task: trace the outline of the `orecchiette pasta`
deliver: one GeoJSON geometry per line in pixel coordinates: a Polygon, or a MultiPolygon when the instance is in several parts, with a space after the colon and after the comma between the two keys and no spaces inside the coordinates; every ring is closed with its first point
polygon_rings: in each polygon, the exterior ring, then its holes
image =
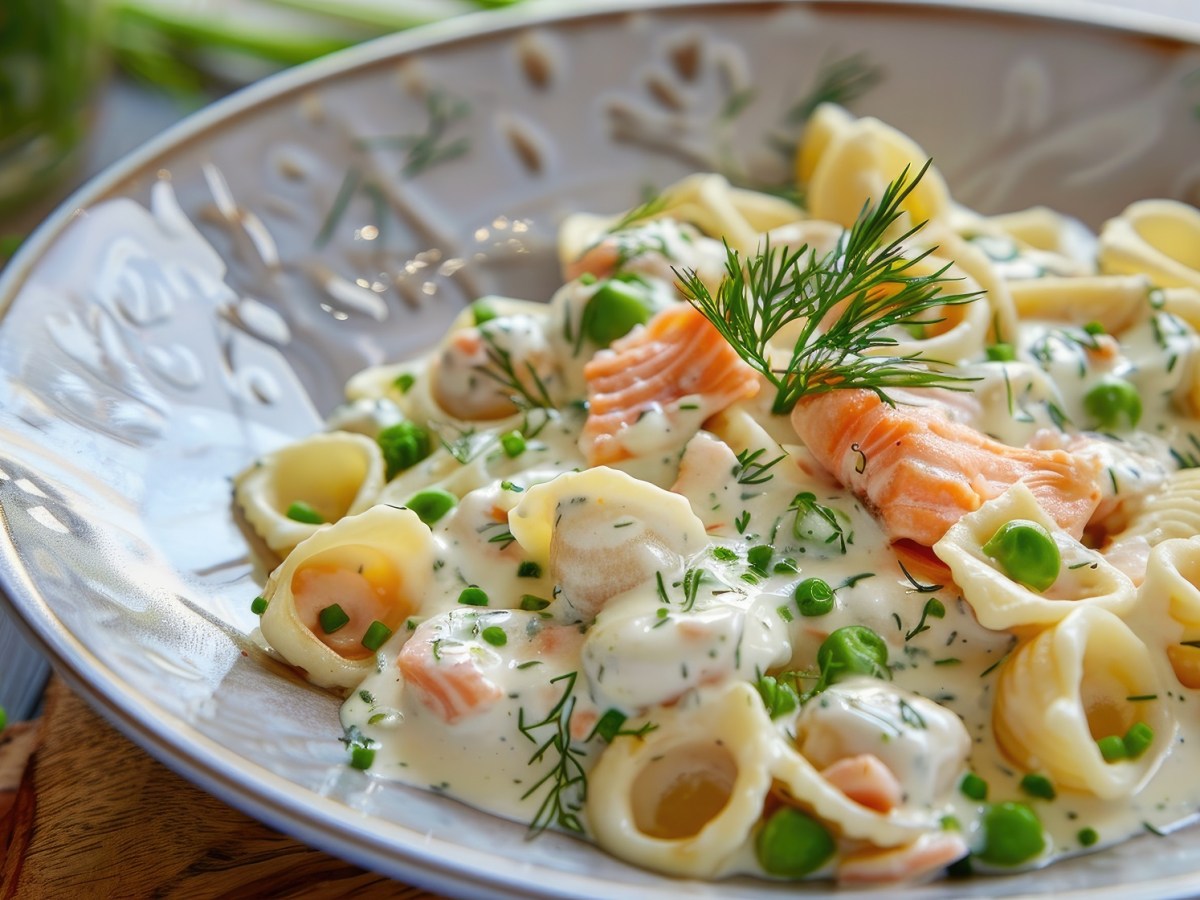
{"type": "Polygon", "coordinates": [[[1188,469],[1173,473],[1166,482],[1163,490],[1148,497],[1140,508],[1133,514],[1125,528],[1115,535],[1104,550],[1105,558],[1139,582],[1147,568],[1147,561],[1153,547],[1168,540],[1188,538],[1200,533],[1200,469],[1188,469]]]}
{"type": "Polygon", "coordinates": [[[1136,601],[1135,590],[1129,578],[1097,553],[1085,547],[1057,526],[1041,508],[1030,490],[1018,482],[1003,495],[982,505],[977,511],[962,517],[932,549],[946,563],[980,623],[989,628],[1004,629],[1057,622],[1081,606],[1104,608],[1119,615],[1128,612],[1136,601]],[[1059,574],[1052,585],[1043,591],[1034,590],[1008,576],[983,548],[1003,524],[1015,520],[1031,521],[1041,526],[1053,537],[1063,561],[1059,574]]]}
{"type": "Polygon", "coordinates": [[[1189,538],[1171,538],[1158,543],[1149,555],[1145,579],[1140,589],[1142,599],[1140,613],[1148,620],[1143,631],[1147,640],[1160,642],[1165,648],[1171,668],[1179,682],[1190,689],[1200,688],[1200,607],[1200,537],[1193,536],[1189,538]]]}
{"type": "MultiPolygon", "coordinates": [[[[800,182],[807,185],[808,209],[813,218],[835,222],[844,227],[852,226],[869,198],[880,198],[885,188],[907,167],[917,171],[929,157],[911,138],[875,118],[853,118],[840,108],[824,105],[815,112],[798,158],[800,182]]],[[[948,217],[950,209],[949,191],[940,173],[931,168],[903,205],[911,226],[948,217]]]]}
{"type": "Polygon", "coordinates": [[[1002,667],[993,716],[996,739],[1007,754],[1027,771],[1046,773],[1057,785],[1107,798],[1124,797],[1136,792],[1152,774],[1170,748],[1175,728],[1149,649],[1117,616],[1099,607],[1080,607],[1017,649],[1002,667]],[[1138,722],[1151,728],[1153,740],[1136,759],[1106,759],[1098,742],[1108,738],[1121,738],[1138,722]]]}
{"type": "Polygon", "coordinates": [[[724,874],[757,826],[773,783],[772,770],[782,751],[782,741],[752,687],[736,682],[718,689],[707,689],[656,716],[653,730],[640,739],[618,738],[601,755],[590,775],[589,825],[599,844],[622,858],[676,875],[711,878],[724,874]]]}
{"type": "Polygon", "coordinates": [[[673,578],[682,571],[684,557],[705,546],[706,530],[685,499],[610,468],[598,467],[578,473],[570,473],[529,489],[507,518],[512,535],[533,558],[548,565],[558,598],[565,607],[564,613],[590,622],[609,598],[654,579],[656,571],[669,573],[673,578]]]}
{"type": "Polygon", "coordinates": [[[323,687],[351,688],[376,668],[376,657],[367,634],[378,622],[389,635],[401,628],[408,617],[420,611],[431,582],[434,548],[429,529],[413,512],[378,505],[319,530],[298,545],[272,574],[263,593],[267,606],[260,623],[264,638],[287,662],[303,671],[309,680],[323,687]]]}
{"type": "Polygon", "coordinates": [[[311,436],[264,456],[234,480],[234,497],[247,522],[272,550],[284,554],[321,528],[323,524],[365,511],[375,503],[384,483],[384,464],[379,446],[370,437],[348,432],[335,432],[311,436]],[[297,516],[294,504],[305,504],[309,515],[297,516]]]}
{"type": "Polygon", "coordinates": [[[1173,200],[1158,199],[1134,202],[1121,215],[1108,221],[1100,234],[1098,262],[1100,268],[1104,273],[1146,275],[1159,288],[1182,287],[1200,288],[1200,213],[1195,208],[1173,200]]]}

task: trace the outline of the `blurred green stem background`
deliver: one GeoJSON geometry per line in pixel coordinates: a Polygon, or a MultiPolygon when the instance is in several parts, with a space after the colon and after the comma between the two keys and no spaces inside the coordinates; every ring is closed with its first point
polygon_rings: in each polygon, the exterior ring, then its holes
{"type": "Polygon", "coordinates": [[[83,177],[112,161],[106,145],[97,154],[92,136],[112,129],[113,108],[110,94],[121,91],[119,118],[133,90],[149,121],[163,124],[188,114],[238,87],[276,71],[390,32],[514,3],[522,0],[0,0],[0,266],[15,253],[25,234],[83,177]]]}

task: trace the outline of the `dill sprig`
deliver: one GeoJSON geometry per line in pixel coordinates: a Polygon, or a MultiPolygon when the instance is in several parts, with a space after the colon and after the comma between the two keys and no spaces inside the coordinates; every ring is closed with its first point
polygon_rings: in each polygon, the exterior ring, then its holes
{"type": "Polygon", "coordinates": [[[356,142],[361,149],[381,147],[405,151],[400,174],[406,178],[414,178],[434,166],[463,156],[470,150],[470,140],[466,137],[451,138],[447,133],[453,125],[469,116],[471,112],[470,103],[436,89],[425,96],[426,123],[424,132],[363,138],[356,142]]]}
{"type": "Polygon", "coordinates": [[[845,106],[864,94],[882,80],[883,73],[880,67],[868,63],[863,54],[857,54],[823,65],[818,73],[816,83],[812,90],[788,111],[787,122],[794,124],[806,123],[818,107],[825,103],[833,103],[845,106]]]}
{"type": "Polygon", "coordinates": [[[607,228],[605,234],[612,234],[623,231],[635,225],[656,217],[668,207],[669,203],[668,194],[653,194],[642,202],[625,213],[615,222],[607,228]]]}
{"type": "Polygon", "coordinates": [[[763,462],[758,461],[766,452],[766,448],[760,448],[753,451],[746,449],[736,455],[737,463],[734,467],[732,473],[739,483],[745,485],[755,485],[764,483],[772,479],[775,474],[768,471],[787,457],[785,453],[763,462]]]}
{"type": "Polygon", "coordinates": [[[923,276],[913,271],[933,250],[905,257],[905,245],[924,225],[919,223],[892,240],[887,234],[903,213],[902,206],[932,163],[928,161],[911,181],[908,166],[886,189],[877,207],[866,204],[853,226],[842,234],[835,248],[822,257],[805,245],[794,251],[769,247],[744,261],[737,251],[727,246],[726,273],[714,296],[694,269],[675,270],[685,297],[712,323],[735,351],[777,389],[772,412],[786,415],[801,398],[838,389],[857,388],[873,391],[882,401],[894,406],[887,388],[938,387],[964,391],[963,382],[977,380],[928,368],[926,364],[945,364],[916,354],[897,356],[866,354],[898,345],[899,341],[889,330],[896,326],[928,326],[943,321],[930,315],[939,308],[973,302],[981,292],[942,294],[950,264],[923,276]],[[787,365],[779,367],[771,361],[771,341],[793,323],[799,326],[787,365]]]}
{"type": "Polygon", "coordinates": [[[524,364],[528,378],[528,383],[519,376],[510,352],[498,344],[494,335],[484,329],[480,329],[480,335],[487,346],[485,350],[490,364],[479,369],[482,374],[496,382],[507,391],[511,400],[521,409],[553,409],[554,405],[547,388],[532,363],[526,360],[524,364]]]}
{"type": "Polygon", "coordinates": [[[576,701],[573,693],[578,673],[570,672],[551,679],[550,684],[565,682],[562,695],[543,719],[532,723],[526,723],[523,706],[519,711],[518,728],[537,748],[529,760],[528,765],[539,764],[550,752],[558,757],[552,768],[521,796],[522,801],[548,785],[548,789],[529,827],[530,837],[537,836],[552,824],[580,834],[585,830],[578,816],[587,794],[587,777],[581,761],[584,751],[572,745],[570,724],[576,701]],[[551,728],[550,736],[540,742],[533,732],[546,727],[551,728]]]}

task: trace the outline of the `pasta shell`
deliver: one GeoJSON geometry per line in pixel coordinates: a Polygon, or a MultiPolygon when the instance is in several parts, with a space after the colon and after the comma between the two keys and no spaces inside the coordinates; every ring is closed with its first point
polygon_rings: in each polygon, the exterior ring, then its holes
{"type": "Polygon", "coordinates": [[[674,576],[682,570],[683,558],[703,548],[708,540],[704,527],[684,498],[606,466],[562,475],[548,482],[530,487],[509,514],[509,529],[518,542],[533,559],[547,565],[566,615],[590,622],[609,598],[631,589],[661,573],[674,576]]]}
{"type": "Polygon", "coordinates": [[[1145,580],[1140,590],[1141,604],[1144,610],[1138,621],[1146,623],[1142,633],[1147,640],[1159,640],[1165,644],[1168,662],[1180,683],[1189,688],[1200,688],[1200,648],[1195,643],[1200,640],[1200,536],[1187,539],[1178,538],[1166,540],[1158,544],[1149,555],[1145,580]]]}
{"type": "Polygon", "coordinates": [[[1000,496],[985,503],[977,510],[962,517],[933,547],[934,552],[951,570],[954,580],[980,623],[991,630],[1048,624],[1059,621],[1081,606],[1102,608],[1119,615],[1129,612],[1136,603],[1136,592],[1128,576],[1065,532],[1045,513],[1028,487],[1020,481],[1000,496]],[[1047,530],[1058,545],[1062,561],[1059,578],[1044,592],[1037,592],[1008,577],[982,548],[1003,524],[1017,519],[1035,522],[1047,530]]]}
{"type": "Polygon", "coordinates": [[[831,686],[822,693],[819,701],[806,704],[795,725],[796,745],[807,760],[822,770],[844,759],[869,754],[881,760],[903,786],[906,804],[930,810],[944,801],[963,775],[972,743],[961,720],[950,710],[891,684],[874,679],[852,679],[831,686]]]}
{"type": "Polygon", "coordinates": [[[1200,468],[1175,471],[1169,476],[1165,488],[1159,493],[1149,497],[1129,522],[1125,529],[1115,536],[1105,550],[1105,557],[1136,581],[1140,581],[1143,572],[1149,573],[1146,567],[1152,548],[1166,541],[1191,537],[1200,533],[1200,468]]]}
{"type": "Polygon", "coordinates": [[[1102,229],[1099,243],[1098,262],[1102,272],[1114,274],[1144,274],[1156,286],[1162,288],[1185,287],[1200,288],[1200,210],[1178,201],[1163,199],[1138,201],[1125,209],[1120,216],[1108,221],[1102,229]]]}
{"type": "Polygon", "coordinates": [[[587,810],[589,827],[598,844],[612,854],[636,864],[680,876],[711,878],[723,874],[752,835],[772,786],[772,761],[778,757],[782,742],[753,687],[740,681],[697,693],[675,706],[656,709],[652,717],[655,728],[639,738],[618,737],[601,755],[590,774],[587,810]]]}
{"type": "Polygon", "coordinates": [[[381,452],[375,441],[361,434],[346,431],[312,435],[265,456],[234,479],[234,497],[247,522],[272,550],[283,555],[324,526],[296,520],[286,515],[293,502],[307,503],[327,524],[364,511],[374,503],[384,483],[385,467],[381,452]]]}
{"type": "Polygon", "coordinates": [[[392,633],[401,628],[405,620],[420,609],[432,580],[434,548],[429,528],[411,511],[378,506],[322,529],[298,545],[271,575],[263,595],[268,604],[260,622],[263,637],[287,662],[303,670],[308,681],[325,688],[351,688],[376,669],[376,654],[361,642],[373,622],[379,621],[392,633]],[[320,622],[321,611],[336,603],[348,620],[330,633],[320,622]]]}
{"type": "Polygon", "coordinates": [[[1081,607],[1018,648],[1001,669],[993,711],[995,739],[1007,755],[1026,770],[1044,772],[1056,785],[1109,799],[1133,794],[1149,779],[1171,746],[1175,729],[1150,651],[1126,624],[1111,612],[1095,607],[1081,607]],[[1123,734],[1138,721],[1153,729],[1153,744],[1138,758],[1106,762],[1096,741],[1123,734]]]}
{"type": "MultiPolygon", "coordinates": [[[[852,226],[868,201],[878,203],[887,187],[908,166],[911,180],[930,157],[910,137],[872,117],[847,120],[842,113],[820,107],[813,120],[816,124],[799,149],[798,174],[812,174],[801,182],[807,185],[808,209],[813,218],[836,222],[848,228],[852,226]]],[[[949,217],[950,192],[940,172],[931,166],[902,206],[909,219],[906,227],[949,217]]]]}
{"type": "MultiPolygon", "coordinates": [[[[706,235],[722,239],[739,252],[749,253],[754,251],[763,233],[802,217],[802,211],[791,203],[768,194],[733,187],[725,177],[717,174],[700,173],[686,177],[661,191],[652,211],[638,217],[637,222],[666,218],[692,223],[706,235]]],[[[600,217],[583,214],[568,216],[559,230],[559,253],[563,268],[570,280],[579,274],[579,261],[606,236],[623,217],[600,217]]]]}
{"type": "Polygon", "coordinates": [[[1108,334],[1119,334],[1148,312],[1151,286],[1148,277],[1140,275],[1107,275],[1073,278],[1047,277],[1010,282],[1008,286],[1018,314],[1024,318],[1047,319],[1080,326],[1092,322],[1099,322],[1108,334]]]}

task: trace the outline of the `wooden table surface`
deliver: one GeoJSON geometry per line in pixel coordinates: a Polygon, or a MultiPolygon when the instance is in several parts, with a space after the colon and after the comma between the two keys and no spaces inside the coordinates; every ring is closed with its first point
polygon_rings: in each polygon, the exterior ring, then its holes
{"type": "Polygon", "coordinates": [[[0,737],[0,898],[17,900],[114,898],[307,897],[399,898],[403,900],[433,900],[436,895],[383,878],[299,843],[255,821],[186,782],[120,735],[56,678],[51,680],[41,720],[10,726],[0,737]]]}

